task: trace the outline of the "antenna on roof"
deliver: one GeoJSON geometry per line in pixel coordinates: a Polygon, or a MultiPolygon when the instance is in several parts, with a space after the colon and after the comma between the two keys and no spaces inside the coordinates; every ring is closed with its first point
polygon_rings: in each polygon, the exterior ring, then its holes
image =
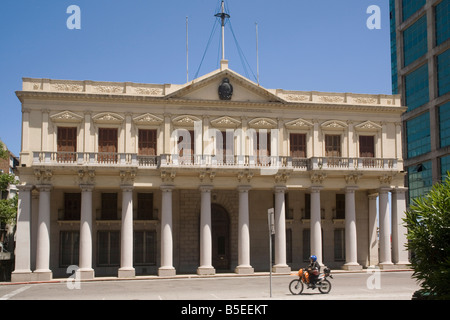
{"type": "Polygon", "coordinates": [[[225,60],[225,37],[224,33],[225,25],[225,20],[230,18],[230,15],[226,13],[225,12],[225,8],[224,1],[222,1],[221,6],[222,11],[219,13],[215,14],[215,17],[221,18],[222,22],[222,60],[225,60]]]}
{"type": "Polygon", "coordinates": [[[256,52],[257,68],[257,81],[258,85],[260,84],[259,77],[259,51],[258,34],[258,24],[257,22],[255,23],[256,27],[256,52]]]}

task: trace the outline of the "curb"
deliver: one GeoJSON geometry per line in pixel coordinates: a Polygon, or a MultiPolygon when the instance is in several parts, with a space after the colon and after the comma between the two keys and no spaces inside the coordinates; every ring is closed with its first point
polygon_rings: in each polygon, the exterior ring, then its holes
{"type": "MultiPolygon", "coordinates": [[[[168,280],[187,279],[196,278],[201,279],[224,278],[249,277],[256,277],[269,276],[270,272],[256,272],[252,274],[221,273],[210,275],[184,274],[164,277],[155,275],[137,276],[129,278],[109,277],[96,277],[93,279],[80,279],[79,282],[94,282],[117,281],[155,280],[168,280]]],[[[58,283],[66,283],[70,278],[71,282],[75,279],[68,277],[42,281],[11,282],[0,282],[0,286],[19,285],[45,284],[58,283]]],[[[380,269],[345,270],[344,270],[331,270],[331,274],[341,274],[362,273],[366,273],[371,270],[377,270],[381,272],[410,272],[414,269],[390,269],[386,270],[380,269]]],[[[283,276],[297,276],[297,271],[287,273],[272,273],[272,276],[276,277],[283,276]]]]}

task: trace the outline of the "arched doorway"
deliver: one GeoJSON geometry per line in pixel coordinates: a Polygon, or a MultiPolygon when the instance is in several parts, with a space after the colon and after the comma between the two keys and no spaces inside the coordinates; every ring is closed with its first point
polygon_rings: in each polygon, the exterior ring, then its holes
{"type": "Polygon", "coordinates": [[[217,204],[212,204],[211,209],[212,233],[212,263],[214,268],[218,271],[226,271],[230,269],[230,223],[229,216],[226,210],[221,206],[217,204]]]}

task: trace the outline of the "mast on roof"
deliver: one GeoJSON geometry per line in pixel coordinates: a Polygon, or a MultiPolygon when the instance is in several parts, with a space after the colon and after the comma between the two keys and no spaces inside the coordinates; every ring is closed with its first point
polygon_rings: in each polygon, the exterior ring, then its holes
{"type": "Polygon", "coordinates": [[[222,28],[222,60],[225,60],[225,20],[230,18],[230,15],[226,13],[225,14],[225,10],[224,1],[222,0],[221,6],[221,10],[222,9],[220,13],[215,14],[215,17],[221,18],[222,22],[221,24],[222,28]]]}

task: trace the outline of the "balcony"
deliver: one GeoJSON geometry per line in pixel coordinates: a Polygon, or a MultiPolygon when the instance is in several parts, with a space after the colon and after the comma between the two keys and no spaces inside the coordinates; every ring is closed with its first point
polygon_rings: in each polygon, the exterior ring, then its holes
{"type": "Polygon", "coordinates": [[[145,156],[132,153],[107,153],[85,152],[33,152],[33,166],[59,166],[76,167],[80,166],[101,167],[130,167],[155,169],[164,168],[195,168],[240,169],[245,168],[252,169],[280,169],[298,171],[309,171],[313,170],[336,171],[340,170],[347,171],[361,170],[362,171],[381,171],[385,170],[392,171],[403,170],[398,165],[398,160],[393,158],[362,158],[340,157],[325,157],[295,158],[284,156],[260,156],[238,155],[228,155],[223,157],[219,157],[212,155],[196,155],[184,156],[165,154],[157,156],[145,156]]]}

